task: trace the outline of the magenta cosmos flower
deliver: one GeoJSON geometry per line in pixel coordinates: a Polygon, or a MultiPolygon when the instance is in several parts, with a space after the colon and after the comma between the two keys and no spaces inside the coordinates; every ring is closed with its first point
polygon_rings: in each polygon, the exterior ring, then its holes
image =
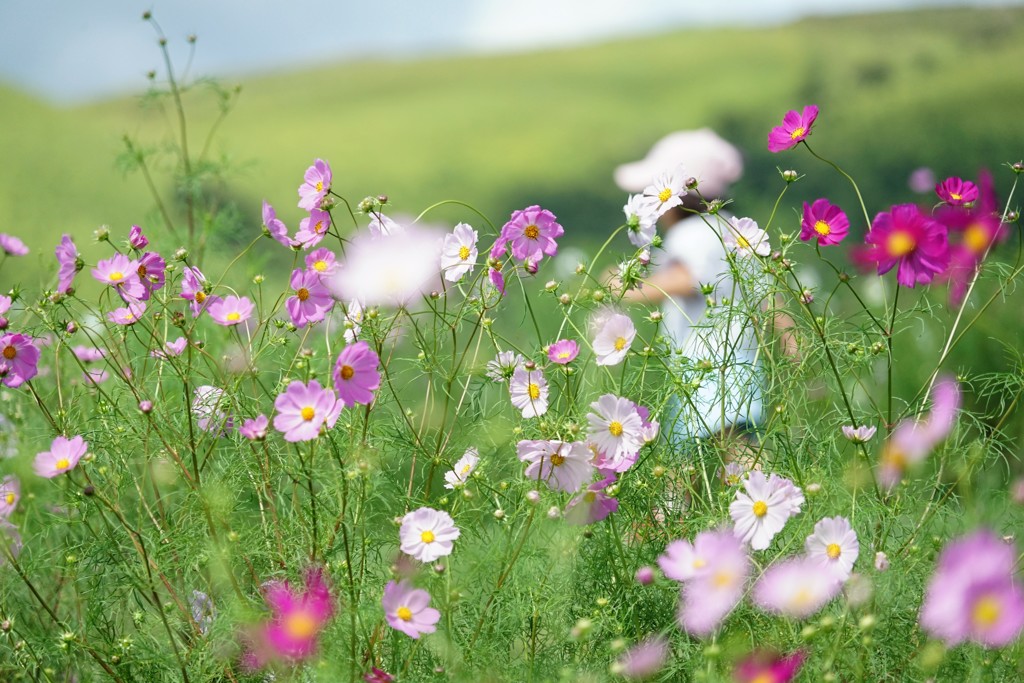
{"type": "Polygon", "coordinates": [[[116,254],[110,258],[99,261],[92,271],[93,277],[102,283],[113,287],[120,297],[127,302],[148,298],[148,293],[138,274],[139,263],[121,254],[116,254]]]}
{"type": "Polygon", "coordinates": [[[34,461],[33,466],[36,473],[45,478],[53,478],[74,468],[82,457],[86,454],[88,447],[82,436],[76,436],[70,439],[58,435],[53,441],[49,451],[38,453],[34,461]]]}
{"type": "Polygon", "coordinates": [[[380,386],[381,376],[378,370],[379,358],[366,341],[360,341],[343,348],[336,361],[333,375],[334,385],[340,401],[347,407],[359,404],[368,404],[373,401],[374,393],[380,386]]]}
{"type": "Polygon", "coordinates": [[[810,133],[819,111],[817,105],[807,105],[803,109],[801,113],[794,110],[789,111],[785,114],[782,125],[772,128],[768,136],[768,151],[775,153],[794,147],[806,138],[810,133]]]}
{"type": "Polygon", "coordinates": [[[579,350],[579,344],[573,340],[567,339],[562,339],[549,346],[547,355],[550,361],[557,364],[565,365],[573,361],[578,356],[579,350]]]}
{"type": "Polygon", "coordinates": [[[129,231],[128,241],[131,248],[138,250],[145,249],[149,242],[148,238],[144,234],[140,226],[136,225],[132,225],[129,231]]]}
{"type": "Polygon", "coordinates": [[[283,246],[290,248],[296,248],[299,244],[297,241],[289,237],[287,228],[283,222],[277,218],[275,209],[264,199],[262,206],[262,217],[264,234],[268,235],[283,246]]]}
{"type": "Polygon", "coordinates": [[[55,253],[58,263],[58,292],[66,294],[70,291],[74,278],[81,266],[78,251],[70,235],[64,234],[59,244],[55,249],[55,253]]]}
{"type": "Polygon", "coordinates": [[[154,292],[162,288],[165,282],[166,266],[165,260],[156,252],[146,252],[139,258],[137,270],[140,280],[147,291],[146,300],[154,292]]]}
{"type": "Polygon", "coordinates": [[[752,599],[754,603],[766,611],[790,617],[801,619],[807,618],[821,609],[840,592],[842,584],[829,570],[821,566],[813,559],[806,557],[798,557],[781,561],[768,568],[754,586],[752,599]]]}
{"type": "Polygon", "coordinates": [[[399,531],[401,551],[424,563],[429,563],[452,553],[454,540],[459,538],[460,532],[450,515],[446,512],[426,507],[422,507],[414,511],[407,513],[403,518],[399,531]]]}
{"type": "Polygon", "coordinates": [[[816,200],[811,204],[804,203],[800,239],[806,241],[816,238],[819,244],[824,246],[838,244],[845,238],[849,229],[849,221],[845,213],[838,206],[831,204],[827,199],[821,198],[816,200]]]}
{"type": "Polygon", "coordinates": [[[946,227],[922,213],[918,207],[912,204],[894,205],[889,212],[881,212],[876,216],[866,237],[867,246],[854,254],[856,260],[862,264],[875,265],[880,276],[897,266],[897,281],[900,285],[911,288],[918,284],[927,284],[947,267],[951,260],[946,227]]]}
{"type": "Polygon", "coordinates": [[[935,189],[936,193],[941,200],[949,205],[960,206],[971,203],[978,199],[979,195],[979,189],[974,183],[962,179],[958,177],[949,177],[940,183],[936,184],[935,189]]]}
{"type": "Polygon", "coordinates": [[[575,493],[591,478],[594,468],[591,463],[592,453],[586,445],[580,442],[572,442],[536,440],[522,440],[517,443],[517,456],[523,462],[528,463],[524,476],[533,481],[543,481],[551,490],[575,493]]]}
{"type": "Polygon", "coordinates": [[[546,255],[552,256],[557,253],[557,244],[555,240],[564,234],[564,228],[558,223],[554,214],[536,205],[513,212],[509,221],[503,226],[499,237],[491,253],[492,258],[498,258],[495,253],[502,254],[507,246],[511,247],[513,257],[521,261],[527,260],[537,263],[546,255]]]}
{"type": "Polygon", "coordinates": [[[283,434],[285,440],[291,442],[307,441],[317,438],[324,424],[329,429],[333,427],[344,404],[339,401],[331,389],[322,387],[315,379],[306,384],[296,380],[290,383],[285,392],[279,395],[275,401],[276,414],[273,421],[274,428],[283,434]]]}
{"type": "Polygon", "coordinates": [[[233,326],[246,321],[251,317],[254,307],[252,302],[247,298],[230,295],[209,305],[208,310],[210,315],[216,323],[225,326],[233,326]]]}
{"type": "Polygon", "coordinates": [[[806,653],[802,650],[786,656],[767,651],[755,651],[743,659],[736,667],[733,673],[737,683],[790,683],[796,676],[806,658],[806,653]]]}
{"type": "Polygon", "coordinates": [[[298,189],[299,200],[298,206],[303,209],[309,211],[320,208],[324,198],[330,190],[332,179],[332,172],[328,162],[317,158],[313,165],[306,170],[303,183],[298,189]]]}
{"type": "Polygon", "coordinates": [[[305,659],[315,652],[319,634],[335,612],[334,599],[324,578],[322,569],[312,567],[305,572],[303,592],[293,590],[287,581],[272,581],[264,585],[264,598],[273,613],[262,629],[262,645],[267,649],[259,655],[259,659],[281,659],[294,660],[305,659]]]}
{"type": "Polygon", "coordinates": [[[1019,637],[1024,626],[1024,587],[1015,575],[1016,549],[990,531],[982,529],[947,544],[938,558],[938,566],[928,585],[920,617],[920,624],[927,633],[942,640],[951,648],[968,639],[989,648],[1009,645],[1019,637]]]}
{"type": "Polygon", "coordinates": [[[29,253],[28,247],[17,237],[4,233],[0,233],[0,248],[6,255],[15,256],[23,256],[29,253]]]}
{"type": "Polygon", "coordinates": [[[292,272],[290,283],[295,295],[286,300],[286,307],[293,323],[299,328],[324,320],[327,312],[333,306],[334,300],[326,286],[321,282],[319,274],[315,271],[297,269],[292,272]]]}
{"type": "Polygon", "coordinates": [[[385,586],[382,603],[387,622],[393,628],[414,639],[418,639],[421,635],[435,632],[441,614],[436,609],[429,607],[431,597],[427,591],[414,588],[406,579],[397,583],[392,580],[385,586]]]}
{"type": "Polygon", "coordinates": [[[40,352],[31,337],[18,333],[10,333],[0,336],[0,381],[9,388],[17,388],[26,381],[30,380],[37,374],[40,352]]]}

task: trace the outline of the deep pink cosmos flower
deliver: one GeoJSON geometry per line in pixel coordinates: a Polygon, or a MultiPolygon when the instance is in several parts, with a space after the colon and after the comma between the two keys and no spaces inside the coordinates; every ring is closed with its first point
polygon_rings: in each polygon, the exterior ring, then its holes
{"type": "Polygon", "coordinates": [[[382,670],[374,666],[370,671],[363,675],[363,680],[367,683],[394,683],[395,680],[393,676],[382,670]]]}
{"type": "Polygon", "coordinates": [[[733,673],[736,683],[790,683],[796,676],[806,658],[806,653],[801,650],[785,656],[769,651],[755,651],[743,659],[736,667],[733,673]]]}
{"type": "Polygon", "coordinates": [[[324,211],[317,209],[313,209],[308,217],[304,218],[300,221],[299,229],[296,233],[295,238],[295,242],[303,249],[308,249],[316,245],[324,239],[331,225],[330,214],[324,211]]]}
{"type": "Polygon", "coordinates": [[[994,189],[991,174],[984,170],[979,173],[978,198],[971,206],[943,206],[936,213],[936,219],[949,229],[951,255],[949,268],[939,277],[950,281],[950,303],[955,306],[960,304],[970,281],[982,261],[993,245],[1006,239],[1009,232],[999,213],[998,201],[994,189]]]}
{"type": "Polygon", "coordinates": [[[273,207],[264,199],[262,206],[262,217],[264,232],[285,247],[293,248],[299,246],[297,241],[289,237],[287,228],[283,222],[276,217],[276,213],[273,207]]]}
{"type": "Polygon", "coordinates": [[[250,440],[261,441],[266,438],[268,430],[269,421],[266,416],[261,414],[252,419],[246,419],[239,428],[239,434],[245,438],[250,440]]]}
{"type": "Polygon", "coordinates": [[[826,199],[822,198],[810,204],[804,203],[800,239],[806,242],[815,237],[820,245],[834,245],[840,243],[848,233],[849,223],[847,216],[839,207],[832,204],[826,199]]]}
{"type": "Polygon", "coordinates": [[[335,600],[324,577],[322,569],[313,567],[306,570],[304,577],[304,590],[300,592],[292,588],[287,581],[270,581],[263,585],[263,596],[271,611],[271,617],[257,630],[244,659],[245,668],[254,669],[261,668],[271,661],[280,660],[291,662],[308,658],[315,653],[320,634],[335,612],[335,600]]]}
{"type": "Polygon", "coordinates": [[[936,193],[941,200],[947,204],[954,206],[962,206],[970,203],[978,199],[979,193],[978,187],[973,183],[962,179],[958,177],[950,177],[935,186],[936,193]]]}
{"type": "Polygon", "coordinates": [[[17,237],[4,233],[0,233],[0,248],[6,255],[15,256],[23,256],[28,254],[29,250],[25,244],[17,237]]]}
{"type": "Polygon", "coordinates": [[[147,291],[146,300],[151,293],[160,289],[164,286],[165,280],[166,262],[157,252],[145,252],[138,261],[137,272],[142,283],[147,291]]]}
{"type": "Polygon", "coordinates": [[[488,277],[491,284],[499,293],[503,297],[505,293],[505,279],[500,269],[496,268],[490,268],[488,272],[488,277]]]}
{"type": "Polygon", "coordinates": [[[283,434],[285,440],[290,442],[307,441],[317,438],[324,424],[329,429],[333,427],[344,404],[339,401],[331,389],[322,387],[316,380],[311,380],[308,385],[298,381],[291,382],[284,393],[280,394],[275,401],[275,407],[277,414],[274,418],[274,428],[283,434]]]}
{"type": "Polygon", "coordinates": [[[298,206],[303,209],[309,211],[320,208],[323,199],[330,190],[332,179],[332,172],[328,163],[320,159],[316,159],[313,165],[306,170],[304,177],[304,182],[298,189],[299,200],[298,206]]]}
{"type": "Polygon", "coordinates": [[[334,300],[326,286],[321,282],[319,274],[315,271],[305,271],[297,269],[292,272],[290,283],[295,295],[286,300],[286,307],[293,323],[299,328],[324,320],[326,314],[333,305],[334,300]]]}
{"type": "Polygon", "coordinates": [[[948,647],[953,647],[966,640],[974,641],[987,648],[1007,646],[1017,639],[1024,628],[1024,586],[1015,575],[1016,549],[990,531],[983,529],[946,544],[938,559],[938,566],[928,585],[920,617],[920,625],[929,635],[943,640],[948,647]]]}
{"type": "Polygon", "coordinates": [[[578,356],[579,350],[579,346],[576,341],[568,339],[562,339],[549,346],[548,351],[548,358],[553,363],[565,365],[573,361],[578,356]]]}
{"type": "Polygon", "coordinates": [[[16,388],[26,381],[30,380],[37,374],[40,352],[31,337],[18,333],[10,333],[0,336],[0,379],[5,387],[16,388]]]}
{"type": "Polygon", "coordinates": [[[93,277],[102,283],[114,287],[120,297],[127,302],[143,300],[148,298],[148,292],[138,276],[139,263],[121,254],[116,254],[110,258],[99,261],[92,271],[93,277]]]}
{"type": "Polygon", "coordinates": [[[491,253],[491,258],[498,258],[505,252],[506,246],[510,246],[513,257],[521,261],[539,262],[545,255],[554,256],[557,252],[556,239],[564,234],[564,229],[557,221],[555,215],[536,205],[513,212],[509,221],[503,226],[499,237],[491,253]]]}
{"type": "Polygon", "coordinates": [[[803,108],[802,113],[792,110],[787,112],[784,117],[782,125],[772,128],[768,136],[768,151],[775,153],[794,147],[802,141],[811,133],[811,129],[819,111],[817,105],[808,105],[803,108]]]}
{"type": "Polygon", "coordinates": [[[66,294],[70,291],[75,276],[82,265],[79,259],[79,253],[70,235],[64,234],[59,244],[55,249],[55,255],[59,264],[58,277],[58,292],[66,294]]]}
{"type": "Polygon", "coordinates": [[[130,229],[128,241],[130,246],[134,249],[138,250],[145,249],[149,242],[148,238],[144,235],[140,226],[136,225],[132,225],[130,229]]]}
{"type": "Polygon", "coordinates": [[[389,581],[384,590],[382,605],[389,626],[417,640],[422,634],[428,634],[436,631],[436,624],[440,619],[440,613],[436,609],[429,607],[431,597],[427,591],[415,588],[405,579],[399,582],[389,581]]]}
{"type": "Polygon", "coordinates": [[[567,524],[580,526],[593,524],[602,521],[618,510],[619,502],[616,498],[608,495],[606,489],[617,481],[616,472],[605,470],[601,472],[603,478],[587,487],[585,491],[572,499],[566,506],[564,515],[567,524]]]}
{"type": "Polygon", "coordinates": [[[32,466],[38,475],[47,478],[53,478],[74,468],[82,457],[86,454],[88,447],[82,436],[76,436],[69,440],[61,435],[53,440],[49,451],[38,453],[32,466]]]}
{"type": "Polygon", "coordinates": [[[208,310],[210,315],[216,323],[225,326],[232,326],[247,321],[252,315],[254,308],[253,303],[247,298],[230,295],[209,305],[208,310]]]}
{"type": "Polygon", "coordinates": [[[333,375],[334,385],[340,401],[346,406],[352,406],[356,404],[368,404],[373,401],[374,393],[380,386],[381,376],[378,370],[379,358],[366,341],[359,341],[344,348],[337,358],[333,375]]]}
{"type": "Polygon", "coordinates": [[[912,204],[894,205],[889,212],[881,212],[876,216],[866,237],[867,246],[854,253],[855,259],[863,265],[876,265],[880,276],[898,265],[897,281],[900,285],[911,288],[918,284],[927,284],[948,266],[950,258],[946,227],[922,213],[918,207],[912,204]]]}

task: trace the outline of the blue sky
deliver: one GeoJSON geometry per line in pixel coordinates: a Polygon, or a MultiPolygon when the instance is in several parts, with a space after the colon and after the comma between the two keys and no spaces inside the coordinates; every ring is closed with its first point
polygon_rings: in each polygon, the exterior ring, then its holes
{"type": "Polygon", "coordinates": [[[757,25],[789,21],[810,14],[858,12],[925,6],[1021,4],[1024,0],[654,0],[376,0],[372,2],[344,0],[305,0],[291,4],[275,0],[6,0],[0,4],[0,82],[12,84],[58,102],[79,102],[143,88],[145,72],[160,65],[153,32],[141,20],[142,11],[152,9],[176,53],[186,53],[185,36],[194,33],[200,38],[194,68],[205,75],[234,76],[270,70],[284,70],[342,59],[407,59],[426,54],[519,51],[683,28],[726,24],[757,25]]]}

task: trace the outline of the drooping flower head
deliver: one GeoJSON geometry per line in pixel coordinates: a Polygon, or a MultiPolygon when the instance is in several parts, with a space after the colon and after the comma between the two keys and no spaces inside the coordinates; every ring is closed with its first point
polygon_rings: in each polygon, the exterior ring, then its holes
{"type": "Polygon", "coordinates": [[[317,380],[311,380],[307,385],[297,380],[291,382],[284,393],[280,394],[275,401],[276,414],[273,423],[274,428],[283,434],[285,440],[291,442],[309,441],[318,437],[323,426],[329,429],[333,427],[344,404],[338,400],[333,390],[321,386],[317,380]]]}
{"type": "Polygon", "coordinates": [[[825,518],[816,523],[813,535],[808,536],[805,542],[805,550],[808,558],[831,573],[838,581],[846,581],[850,576],[853,566],[859,555],[859,544],[857,536],[848,519],[840,516],[825,518]]]}
{"type": "Polygon", "coordinates": [[[537,440],[523,440],[517,443],[517,455],[520,460],[528,464],[524,474],[529,480],[544,482],[551,490],[575,493],[591,478],[594,468],[591,462],[592,453],[586,445],[580,442],[572,442],[537,440]]]}
{"type": "Polygon", "coordinates": [[[772,252],[767,233],[759,227],[757,223],[751,218],[732,218],[726,224],[722,234],[723,242],[726,247],[742,257],[749,257],[755,254],[759,256],[767,256],[772,252]]]}
{"type": "Polygon", "coordinates": [[[521,411],[522,417],[526,418],[539,417],[548,411],[548,388],[547,383],[541,371],[537,368],[528,370],[524,367],[518,367],[514,371],[509,383],[510,396],[513,406],[521,411]]]}
{"type": "Polygon", "coordinates": [[[265,199],[262,204],[262,217],[264,233],[268,235],[283,246],[290,248],[298,247],[299,243],[295,240],[289,237],[287,228],[283,222],[277,218],[275,209],[265,199]]]}
{"type": "Polygon", "coordinates": [[[399,530],[400,551],[424,563],[433,562],[452,553],[454,541],[459,538],[460,532],[450,514],[427,507],[422,507],[405,515],[399,530]]]}
{"type": "Polygon", "coordinates": [[[140,281],[146,289],[147,294],[145,298],[148,299],[152,293],[161,289],[165,285],[166,269],[166,262],[157,252],[145,252],[138,260],[137,272],[139,276],[140,281]]]}
{"type": "MultiPolygon", "coordinates": [[[[382,602],[386,620],[391,627],[414,639],[418,639],[421,635],[436,632],[436,623],[440,620],[440,613],[436,609],[429,607],[431,597],[427,591],[415,588],[404,578],[401,582],[389,581],[384,590],[382,602]]],[[[392,680],[389,675],[388,680],[392,680]]]]}
{"type": "Polygon", "coordinates": [[[145,249],[149,242],[148,238],[144,234],[140,226],[136,225],[132,225],[129,231],[129,236],[128,241],[131,248],[138,250],[145,249]]]}
{"type": "Polygon", "coordinates": [[[204,275],[197,267],[184,266],[181,284],[181,298],[190,301],[190,308],[194,316],[198,316],[212,302],[207,290],[207,281],[204,275]]]}
{"type": "Polygon", "coordinates": [[[445,235],[441,252],[440,264],[443,275],[449,282],[458,282],[463,276],[472,271],[475,266],[478,255],[477,243],[479,234],[470,225],[463,223],[458,223],[452,232],[445,235]]]}
{"type": "Polygon", "coordinates": [[[257,441],[261,441],[265,439],[268,432],[269,420],[266,416],[261,414],[254,418],[245,420],[239,428],[240,435],[247,439],[257,441]]]}
{"type": "Polygon", "coordinates": [[[802,112],[791,110],[786,113],[780,126],[773,127],[768,135],[768,151],[775,153],[794,147],[809,136],[819,111],[817,105],[808,105],[803,108],[802,112]]]}
{"type": "Polygon", "coordinates": [[[754,603],[766,611],[794,618],[804,619],[817,612],[840,592],[842,584],[829,570],[820,566],[814,559],[807,557],[797,557],[780,561],[768,568],[754,586],[752,599],[754,603]]]}
{"type": "Polygon", "coordinates": [[[209,314],[217,324],[225,326],[237,325],[246,321],[251,317],[255,305],[247,298],[230,295],[222,299],[218,300],[209,305],[209,314]]]}
{"type": "Polygon", "coordinates": [[[469,447],[463,455],[444,476],[446,483],[444,488],[451,489],[461,488],[466,482],[476,467],[479,460],[478,452],[475,448],[469,447]]]}
{"type": "Polygon", "coordinates": [[[60,242],[55,249],[55,253],[58,263],[58,292],[66,294],[70,291],[76,274],[81,267],[78,251],[70,235],[64,233],[60,242]]]}
{"type": "Polygon", "coordinates": [[[789,517],[797,513],[804,502],[802,491],[789,480],[772,473],[768,478],[761,471],[751,471],[743,484],[743,490],[737,491],[734,501],[730,505],[729,512],[735,524],[734,531],[739,538],[749,543],[754,550],[763,550],[767,548],[776,534],[781,531],[789,517]]]}
{"type": "Polygon", "coordinates": [[[729,528],[708,533],[710,537],[699,543],[700,547],[713,548],[715,552],[708,552],[705,562],[682,587],[677,617],[680,625],[687,633],[700,637],[710,635],[742,599],[750,571],[750,560],[743,544],[729,528]]]}
{"type": "Polygon", "coordinates": [[[558,340],[548,348],[547,356],[550,361],[557,364],[565,365],[573,361],[578,356],[579,350],[579,346],[576,341],[569,339],[558,340]]]}
{"type": "Polygon", "coordinates": [[[807,656],[806,652],[801,650],[785,656],[769,651],[760,650],[752,653],[739,662],[733,672],[736,683],[789,683],[794,680],[807,656]]]}
{"type": "Polygon", "coordinates": [[[139,263],[122,254],[116,254],[110,258],[99,261],[92,271],[93,277],[100,282],[112,286],[120,297],[127,302],[143,300],[148,298],[148,292],[138,275],[139,263]]]}
{"type": "Polygon", "coordinates": [[[334,302],[330,292],[321,280],[319,274],[315,271],[295,269],[291,276],[290,285],[295,294],[286,300],[286,307],[293,324],[299,328],[323,321],[334,302]]]}
{"type": "Polygon", "coordinates": [[[340,401],[346,406],[352,406],[358,404],[368,404],[373,401],[374,393],[380,386],[381,375],[377,368],[381,360],[366,341],[360,341],[345,347],[340,353],[335,364],[333,375],[334,385],[340,401]]]}
{"type": "Polygon", "coordinates": [[[0,334],[0,382],[10,388],[17,388],[26,381],[30,380],[37,375],[40,352],[32,337],[18,333],[0,334]]]}
{"type": "MultiPolygon", "coordinates": [[[[558,223],[554,214],[536,205],[513,212],[509,221],[503,226],[496,245],[501,244],[500,253],[504,252],[505,245],[510,245],[513,257],[521,261],[539,262],[546,255],[553,256],[558,252],[556,239],[564,235],[564,228],[558,223]]],[[[490,255],[495,258],[495,251],[493,247],[490,255]]]]}
{"type": "Polygon", "coordinates": [[[512,376],[517,368],[521,367],[525,362],[525,358],[520,354],[511,350],[506,350],[498,353],[496,357],[487,363],[486,370],[486,376],[495,382],[507,382],[512,376]]]}
{"type": "Polygon", "coordinates": [[[629,458],[635,455],[645,443],[641,433],[642,421],[637,411],[636,404],[629,400],[606,393],[590,406],[593,412],[587,414],[588,426],[588,437],[604,455],[603,466],[616,471],[623,471],[620,467],[629,458]]]}
{"type": "Polygon", "coordinates": [[[906,287],[929,283],[949,265],[950,255],[946,227],[922,213],[915,204],[894,205],[889,212],[881,212],[876,216],[866,237],[867,247],[854,252],[854,259],[863,265],[875,265],[880,276],[897,266],[897,283],[906,287]]]}
{"type": "Polygon", "coordinates": [[[596,364],[611,366],[616,365],[623,361],[636,335],[636,329],[630,318],[624,314],[611,312],[597,317],[594,321],[596,332],[592,343],[596,356],[596,364]]]}
{"type": "Polygon", "coordinates": [[[943,202],[952,206],[962,206],[973,202],[979,198],[979,189],[974,183],[964,180],[959,177],[950,177],[935,185],[935,189],[936,193],[943,202]]]}
{"type": "Polygon", "coordinates": [[[330,190],[332,179],[332,172],[328,162],[317,158],[313,165],[306,170],[303,183],[298,189],[299,200],[298,206],[307,211],[312,211],[320,208],[323,200],[330,190]]]}
{"type": "Polygon", "coordinates": [[[849,232],[849,221],[845,213],[837,206],[832,204],[825,198],[816,199],[812,204],[804,203],[800,239],[806,241],[817,238],[817,243],[822,246],[839,244],[849,232]]]}
{"type": "Polygon", "coordinates": [[[17,237],[4,233],[0,233],[0,248],[7,256],[23,256],[29,253],[28,247],[17,237]]]}
{"type": "Polygon", "coordinates": [[[38,475],[47,478],[53,478],[74,468],[82,457],[87,453],[88,445],[81,435],[68,439],[60,435],[53,440],[49,451],[41,452],[37,454],[32,467],[38,475]]]}

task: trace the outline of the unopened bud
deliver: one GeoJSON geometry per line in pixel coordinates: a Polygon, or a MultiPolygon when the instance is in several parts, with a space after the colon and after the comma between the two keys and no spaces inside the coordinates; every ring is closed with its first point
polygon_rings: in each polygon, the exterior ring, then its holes
{"type": "Polygon", "coordinates": [[[95,489],[94,485],[90,484],[83,487],[82,494],[87,497],[92,497],[95,493],[95,489]]]}
{"type": "Polygon", "coordinates": [[[433,566],[433,571],[439,575],[443,574],[446,570],[446,566],[442,563],[438,563],[433,566]]]}
{"type": "Polygon", "coordinates": [[[699,183],[698,179],[692,176],[687,178],[684,182],[685,188],[688,190],[693,190],[697,188],[699,183]]]}
{"type": "Polygon", "coordinates": [[[377,196],[377,200],[381,205],[385,205],[389,203],[389,199],[388,195],[384,194],[381,194],[377,196]]]}
{"type": "Polygon", "coordinates": [[[187,260],[189,256],[188,250],[184,248],[178,248],[174,253],[173,258],[174,260],[183,262],[187,260]]]}
{"type": "Polygon", "coordinates": [[[506,514],[501,508],[494,510],[493,515],[495,519],[500,521],[505,518],[506,514]]]}
{"type": "Polygon", "coordinates": [[[804,305],[808,305],[813,302],[814,298],[812,291],[808,289],[804,289],[801,294],[800,300],[804,305]]]}
{"type": "Polygon", "coordinates": [[[70,335],[76,333],[79,329],[77,324],[73,321],[70,321],[66,324],[65,329],[66,333],[70,335]]]}
{"type": "Polygon", "coordinates": [[[150,414],[153,409],[153,405],[152,401],[148,400],[141,400],[138,406],[140,411],[144,414],[150,414]]]}
{"type": "Polygon", "coordinates": [[[557,519],[561,516],[561,512],[560,508],[556,506],[551,506],[547,513],[547,517],[552,520],[557,519]]]}
{"type": "Polygon", "coordinates": [[[1012,164],[1012,169],[1015,173],[1019,174],[1024,172],[1024,163],[1020,162],[1015,162],[1017,163],[1012,164]]]}
{"type": "Polygon", "coordinates": [[[549,280],[545,285],[545,290],[549,292],[553,292],[557,290],[559,285],[557,281],[553,280],[549,280]]]}
{"type": "Polygon", "coordinates": [[[572,300],[569,294],[563,293],[559,298],[559,302],[563,305],[569,305],[572,300]]]}
{"type": "Polygon", "coordinates": [[[187,38],[187,42],[190,44],[194,44],[197,40],[197,36],[194,34],[190,34],[187,38]]]}
{"type": "Polygon", "coordinates": [[[605,297],[603,290],[598,289],[593,292],[592,297],[594,301],[599,303],[603,301],[605,297]]]}
{"type": "Polygon", "coordinates": [[[1006,212],[1006,222],[1012,223],[1017,221],[1019,217],[1018,211],[1010,210],[1006,212]]]}
{"type": "Polygon", "coordinates": [[[583,274],[586,270],[586,266],[582,263],[578,263],[575,269],[575,274],[579,275],[583,274]]]}
{"type": "Polygon", "coordinates": [[[98,242],[109,241],[109,226],[103,225],[94,230],[94,237],[98,242]]]}
{"type": "Polygon", "coordinates": [[[524,495],[526,499],[531,505],[535,505],[540,502],[541,497],[540,492],[536,490],[531,490],[524,495]]]}
{"type": "Polygon", "coordinates": [[[797,171],[789,169],[782,172],[782,177],[786,183],[791,183],[797,180],[798,176],[797,171]]]}
{"type": "Polygon", "coordinates": [[[643,566],[636,570],[635,579],[639,584],[646,586],[651,584],[654,580],[654,570],[649,566],[643,566]]]}

